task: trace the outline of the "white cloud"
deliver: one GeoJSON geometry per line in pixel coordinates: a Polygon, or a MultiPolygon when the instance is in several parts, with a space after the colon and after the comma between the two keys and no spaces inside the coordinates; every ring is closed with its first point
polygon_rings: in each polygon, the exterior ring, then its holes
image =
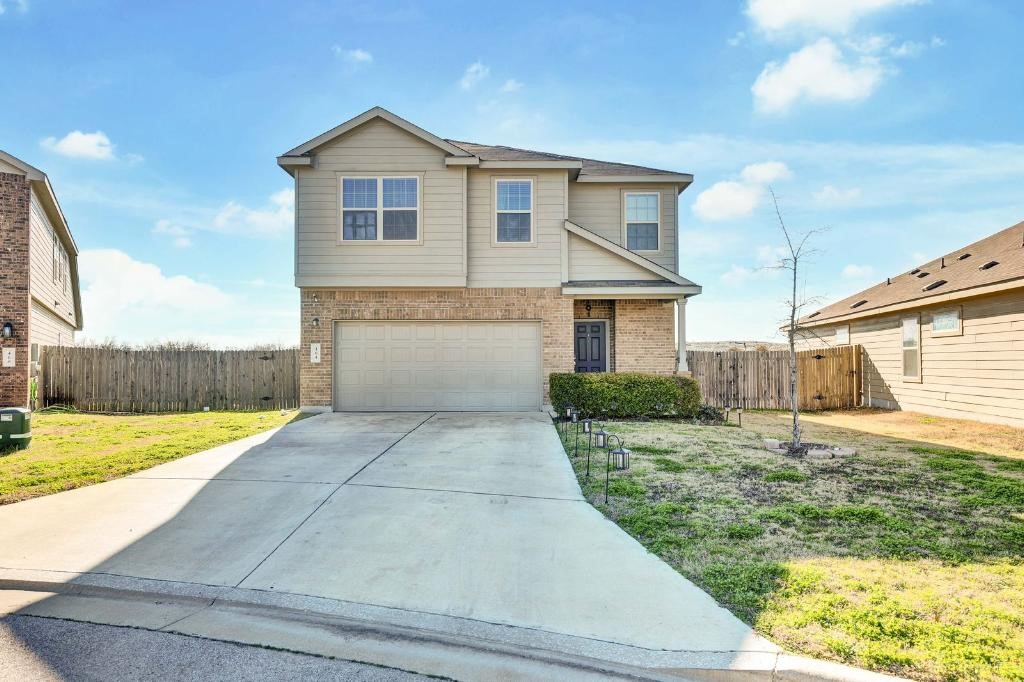
{"type": "Polygon", "coordinates": [[[97,160],[109,160],[114,158],[114,146],[106,135],[101,130],[90,134],[77,130],[69,133],[59,140],[53,136],[43,139],[40,144],[43,148],[58,154],[73,158],[83,158],[97,160]]]}
{"type": "Polygon", "coordinates": [[[707,221],[717,221],[733,219],[750,215],[759,204],[763,193],[763,187],[732,181],[720,181],[698,195],[693,205],[692,209],[697,216],[707,221]]]}
{"type": "Polygon", "coordinates": [[[335,55],[343,60],[351,66],[365,66],[370,64],[374,61],[371,53],[361,48],[349,49],[345,49],[338,45],[334,45],[331,49],[335,55]]]}
{"type": "Polygon", "coordinates": [[[819,33],[847,33],[861,20],[873,14],[897,7],[918,4],[924,0],[749,0],[746,13],[756,28],[768,34],[798,31],[807,31],[819,33]]]}
{"type": "MultiPolygon", "coordinates": [[[[24,13],[28,11],[28,0],[14,0],[14,5],[15,9],[21,13],[24,13]]],[[[0,15],[5,14],[7,9],[7,5],[1,0],[0,1],[0,15]]]]}
{"type": "Polygon", "coordinates": [[[880,83],[885,73],[883,66],[874,57],[862,56],[856,64],[847,63],[837,45],[828,38],[821,39],[789,55],[784,64],[774,61],[767,63],[751,88],[754,97],[756,109],[764,113],[786,113],[797,100],[806,99],[810,101],[860,101],[870,96],[880,83]]]}
{"type": "Polygon", "coordinates": [[[152,230],[152,234],[160,236],[168,237],[177,248],[189,248],[192,244],[191,236],[192,231],[168,220],[163,219],[158,221],[152,230]]]}
{"type": "Polygon", "coordinates": [[[743,43],[746,38],[746,33],[743,31],[739,31],[732,37],[727,40],[727,44],[731,47],[736,47],[743,43]]]}
{"type": "Polygon", "coordinates": [[[896,38],[889,34],[870,34],[865,36],[857,36],[849,38],[844,44],[852,50],[859,53],[868,54],[878,54],[890,46],[896,38]]]}
{"type": "Polygon", "coordinates": [[[792,173],[785,163],[774,161],[769,161],[747,165],[741,172],[741,178],[745,181],[752,184],[768,185],[775,182],[792,178],[792,173]]]}
{"type": "Polygon", "coordinates": [[[247,285],[241,294],[232,294],[216,286],[187,276],[167,274],[155,264],[138,260],[118,249],[84,250],[79,256],[85,338],[96,340],[111,338],[130,343],[169,340],[194,340],[209,343],[215,347],[245,347],[253,344],[274,342],[295,343],[298,326],[298,305],[290,293],[275,299],[264,290],[249,296],[247,285]]]}
{"type": "Polygon", "coordinates": [[[278,236],[293,229],[294,221],[294,192],[290,187],[271,194],[268,207],[256,209],[250,208],[231,200],[218,210],[210,224],[210,230],[228,234],[237,234],[261,237],[278,236]]]}
{"type": "Polygon", "coordinates": [[[874,272],[873,266],[868,265],[847,264],[842,270],[841,274],[844,279],[867,279],[873,277],[874,272]]]}
{"type": "Polygon", "coordinates": [[[469,90],[473,88],[483,80],[489,76],[490,69],[479,60],[467,67],[462,77],[459,82],[460,86],[463,90],[469,90]]]}
{"type": "Polygon", "coordinates": [[[521,82],[515,79],[508,79],[501,87],[499,91],[503,93],[511,93],[519,91],[524,86],[521,82]]]}
{"type": "Polygon", "coordinates": [[[715,221],[734,219],[751,215],[759,205],[765,193],[765,187],[771,183],[792,178],[792,173],[787,165],[777,160],[746,165],[739,174],[742,181],[727,180],[718,182],[698,195],[692,207],[693,212],[704,220],[715,221]]]}
{"type": "Polygon", "coordinates": [[[819,202],[829,204],[846,204],[854,201],[861,197],[861,190],[855,187],[846,189],[841,189],[829,184],[827,184],[820,190],[813,194],[814,199],[819,202]]]}
{"type": "Polygon", "coordinates": [[[757,260],[762,267],[775,267],[779,265],[782,260],[789,257],[789,253],[786,247],[780,246],[773,246],[763,245],[758,248],[756,256],[757,260]]]}
{"type": "Polygon", "coordinates": [[[744,266],[733,264],[728,271],[725,272],[719,277],[723,284],[732,287],[738,287],[745,283],[755,275],[755,271],[744,266]]]}

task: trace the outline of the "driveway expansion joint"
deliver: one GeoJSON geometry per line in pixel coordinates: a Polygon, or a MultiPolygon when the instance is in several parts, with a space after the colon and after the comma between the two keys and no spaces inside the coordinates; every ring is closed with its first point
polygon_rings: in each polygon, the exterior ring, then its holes
{"type": "Polygon", "coordinates": [[[557,497],[528,495],[511,493],[478,491],[453,489],[420,487],[378,484],[364,483],[346,483],[345,485],[362,487],[431,492],[442,492],[458,494],[502,497],[539,500],[561,501],[568,502],[587,502],[582,498],[557,497]]]}

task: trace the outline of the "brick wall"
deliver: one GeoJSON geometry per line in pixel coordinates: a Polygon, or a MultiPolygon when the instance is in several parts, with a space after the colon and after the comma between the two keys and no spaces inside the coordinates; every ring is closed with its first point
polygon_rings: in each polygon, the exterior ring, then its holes
{"type": "Polygon", "coordinates": [[[676,367],[674,300],[616,300],[614,310],[616,322],[615,371],[624,372],[642,372],[660,374],[674,374],[676,367]]]}
{"type": "Polygon", "coordinates": [[[0,338],[0,348],[14,348],[16,352],[16,367],[0,367],[0,406],[26,406],[28,402],[28,366],[29,310],[29,217],[31,194],[29,182],[23,175],[0,173],[0,325],[8,321],[14,326],[14,337],[7,339],[0,338]]]}
{"type": "Polygon", "coordinates": [[[574,300],[574,318],[578,320],[589,319],[603,319],[608,320],[607,327],[607,332],[609,336],[609,348],[608,371],[612,372],[616,371],[615,358],[615,342],[616,338],[615,323],[615,300],[574,300]],[[588,303],[591,309],[587,310],[588,303]]]}
{"type": "Polygon", "coordinates": [[[303,289],[301,295],[300,404],[304,406],[328,406],[332,404],[332,322],[348,320],[498,321],[537,320],[542,322],[543,346],[542,355],[545,401],[547,397],[547,377],[552,372],[572,372],[574,367],[573,334],[573,300],[561,295],[560,288],[468,288],[417,290],[303,289]],[[310,346],[313,341],[321,343],[321,363],[312,365],[309,358],[310,346]],[[319,326],[313,326],[314,317],[319,320],[319,326]]]}

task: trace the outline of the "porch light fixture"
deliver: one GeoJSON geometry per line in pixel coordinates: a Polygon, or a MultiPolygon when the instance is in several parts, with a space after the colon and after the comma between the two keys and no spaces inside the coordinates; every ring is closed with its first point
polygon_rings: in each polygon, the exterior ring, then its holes
{"type": "Polygon", "coordinates": [[[631,451],[624,447],[621,438],[615,435],[609,435],[606,440],[610,445],[610,441],[613,437],[617,443],[616,449],[609,449],[606,458],[605,504],[608,504],[609,493],[610,471],[614,465],[615,470],[625,470],[629,468],[629,459],[631,451]]]}
{"type": "Polygon", "coordinates": [[[319,297],[318,295],[315,291],[312,295],[312,302],[315,304],[319,302],[319,297]]]}
{"type": "Polygon", "coordinates": [[[12,338],[14,330],[12,323],[8,321],[4,323],[2,327],[0,327],[0,335],[4,338],[12,338]]]}
{"type": "Polygon", "coordinates": [[[312,326],[317,329],[320,325],[320,321],[318,317],[316,317],[312,319],[312,326]]]}

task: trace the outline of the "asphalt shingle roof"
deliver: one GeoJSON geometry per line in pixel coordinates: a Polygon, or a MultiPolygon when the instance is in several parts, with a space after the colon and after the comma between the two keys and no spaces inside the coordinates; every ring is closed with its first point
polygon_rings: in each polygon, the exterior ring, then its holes
{"type": "Polygon", "coordinates": [[[1024,221],[992,235],[855,294],[802,318],[801,322],[817,323],[911,301],[919,301],[926,306],[930,299],[983,286],[1018,280],[1024,285],[1024,221]]]}
{"type": "Polygon", "coordinates": [[[563,160],[578,161],[583,164],[579,175],[587,176],[669,175],[674,176],[689,174],[679,172],[627,164],[597,160],[505,146],[487,145],[470,142],[447,139],[445,141],[467,151],[485,161],[540,161],[563,160]]]}

